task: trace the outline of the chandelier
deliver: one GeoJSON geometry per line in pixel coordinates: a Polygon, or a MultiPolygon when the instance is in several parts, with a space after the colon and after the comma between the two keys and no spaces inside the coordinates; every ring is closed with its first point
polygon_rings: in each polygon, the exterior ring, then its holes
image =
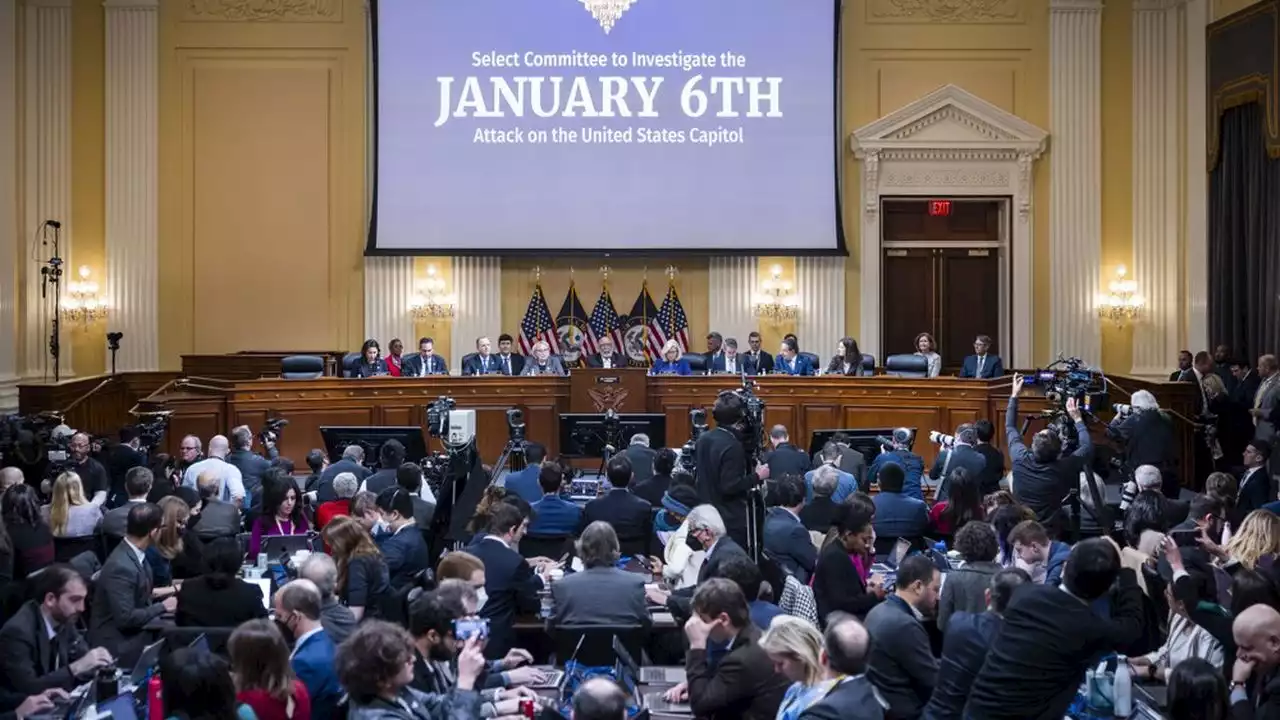
{"type": "Polygon", "coordinates": [[[86,265],[78,269],[79,281],[72,281],[67,284],[67,296],[63,302],[62,311],[63,317],[69,320],[84,323],[105,318],[107,314],[107,305],[99,296],[99,287],[97,283],[90,280],[91,269],[86,265]]]}
{"type": "Polygon", "coordinates": [[[606,34],[610,32],[621,16],[636,0],[580,0],[584,6],[599,23],[606,34]]]}
{"type": "Polygon", "coordinates": [[[1099,299],[1097,310],[1098,317],[1110,320],[1118,327],[1122,327],[1127,323],[1137,320],[1142,314],[1145,306],[1145,300],[1137,294],[1137,287],[1136,282],[1127,278],[1127,269],[1122,265],[1116,269],[1116,279],[1110,282],[1108,288],[1109,294],[1099,299]]]}
{"type": "Polygon", "coordinates": [[[755,316],[776,323],[796,318],[798,311],[798,302],[792,291],[792,282],[781,280],[782,268],[778,265],[773,265],[770,270],[771,278],[762,283],[753,310],[755,316]]]}
{"type": "Polygon", "coordinates": [[[456,314],[456,300],[452,295],[445,292],[445,281],[439,277],[436,265],[429,265],[427,269],[427,276],[419,285],[411,309],[414,318],[418,320],[434,320],[453,318],[456,314]]]}

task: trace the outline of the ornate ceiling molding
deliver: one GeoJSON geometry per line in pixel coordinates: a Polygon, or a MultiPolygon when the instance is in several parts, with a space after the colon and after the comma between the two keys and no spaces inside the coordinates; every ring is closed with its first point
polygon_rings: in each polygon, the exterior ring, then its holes
{"type": "Polygon", "coordinates": [[[1005,22],[1019,19],[1021,15],[1021,0],[871,0],[869,14],[872,19],[911,20],[926,22],[1005,22]]]}
{"type": "Polygon", "coordinates": [[[197,21],[260,22],[337,22],[341,20],[341,0],[187,0],[187,19],[197,21]]]}

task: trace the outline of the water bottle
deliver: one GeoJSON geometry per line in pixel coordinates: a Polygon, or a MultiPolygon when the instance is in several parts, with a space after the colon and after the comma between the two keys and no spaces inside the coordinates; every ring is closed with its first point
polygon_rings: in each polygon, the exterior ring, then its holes
{"type": "Polygon", "coordinates": [[[1129,718],[1132,713],[1132,683],[1130,669],[1125,656],[1117,656],[1117,663],[1114,675],[1113,690],[1113,716],[1123,718],[1129,718]]]}

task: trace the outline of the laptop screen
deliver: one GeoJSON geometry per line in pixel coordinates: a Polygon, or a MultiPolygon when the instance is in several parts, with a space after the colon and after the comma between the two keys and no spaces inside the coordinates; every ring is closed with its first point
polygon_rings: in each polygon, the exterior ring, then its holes
{"type": "Polygon", "coordinates": [[[115,720],[138,720],[133,693],[125,693],[116,696],[99,705],[97,709],[99,718],[111,718],[115,720]]]}

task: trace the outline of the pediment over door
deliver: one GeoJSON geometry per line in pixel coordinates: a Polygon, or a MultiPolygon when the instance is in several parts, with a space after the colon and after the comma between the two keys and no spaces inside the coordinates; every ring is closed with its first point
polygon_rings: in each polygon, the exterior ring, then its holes
{"type": "Polygon", "coordinates": [[[926,150],[941,151],[950,150],[993,151],[1036,156],[1043,152],[1048,136],[1047,132],[955,85],[946,85],[895,111],[853,132],[851,138],[851,149],[860,156],[872,152],[926,150]]]}

